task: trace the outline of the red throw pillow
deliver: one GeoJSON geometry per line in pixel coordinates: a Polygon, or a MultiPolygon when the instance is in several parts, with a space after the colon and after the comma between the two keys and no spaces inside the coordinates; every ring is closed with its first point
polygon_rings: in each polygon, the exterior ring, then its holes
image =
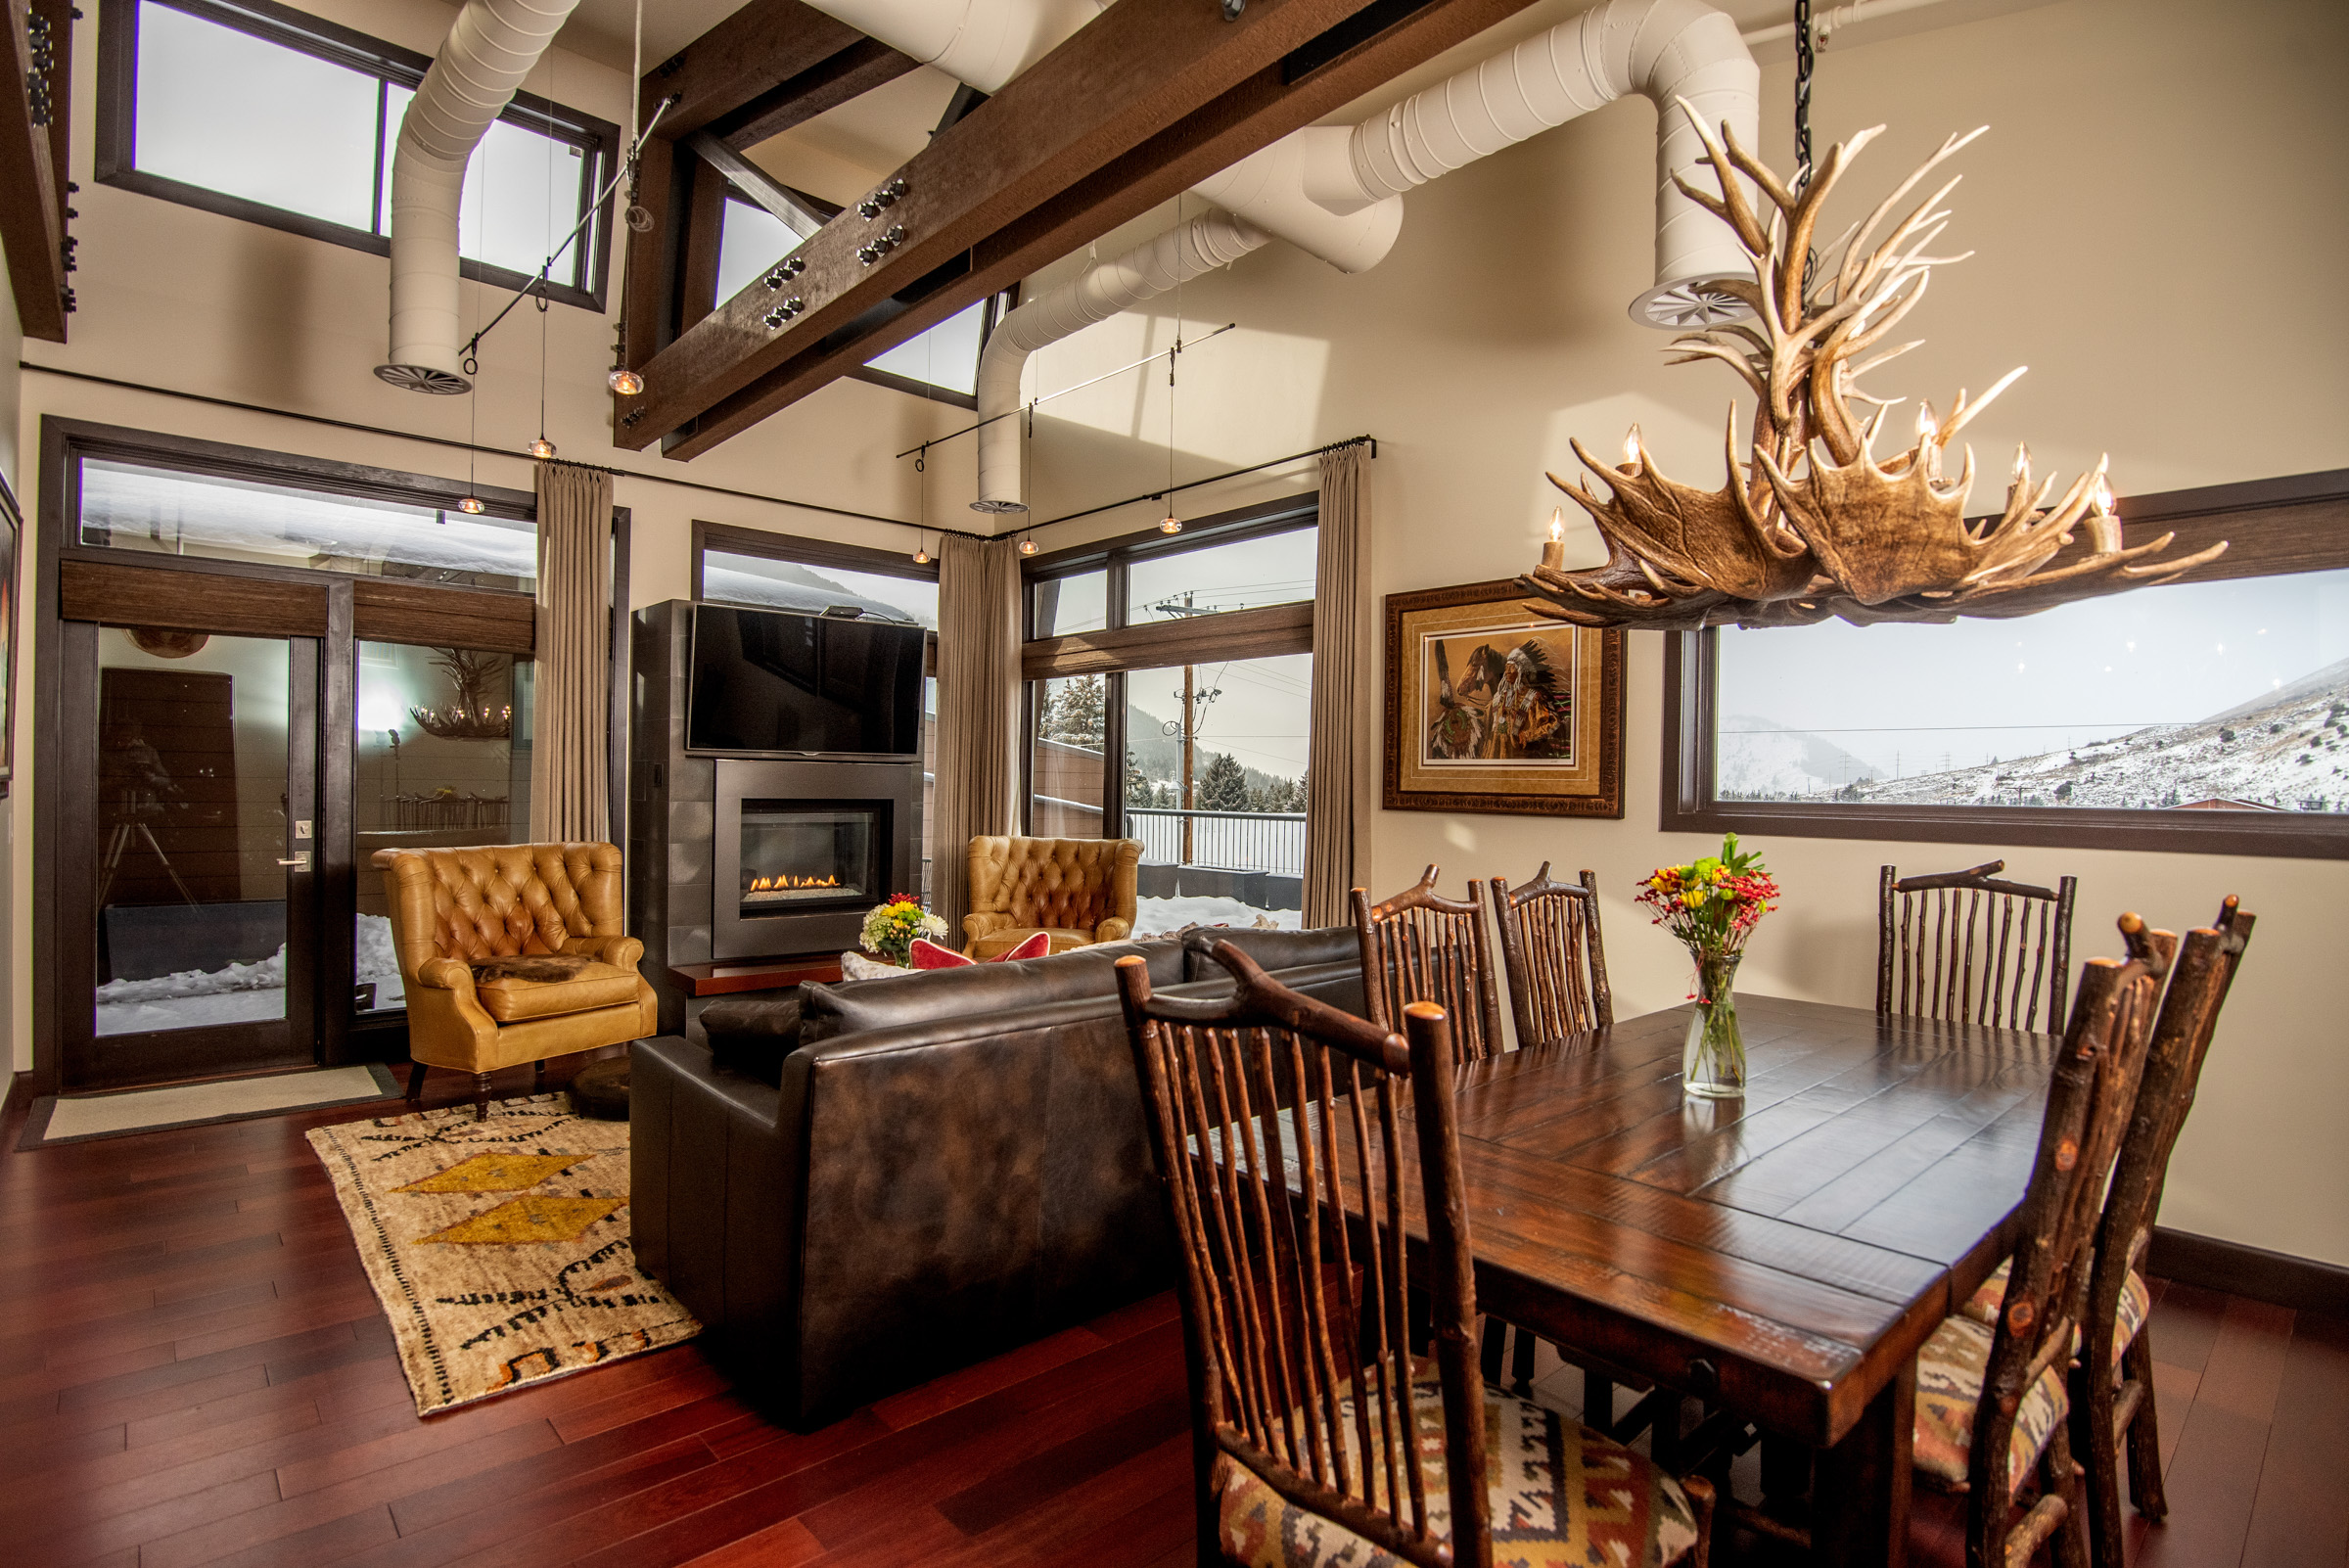
{"type": "MultiPolygon", "coordinates": [[[[916,970],[935,970],[965,966],[978,961],[952,949],[918,937],[911,944],[912,968],[916,970]]],[[[986,961],[994,962],[1028,959],[1048,955],[1050,945],[1049,933],[1036,932],[1013,948],[986,961]]]]}

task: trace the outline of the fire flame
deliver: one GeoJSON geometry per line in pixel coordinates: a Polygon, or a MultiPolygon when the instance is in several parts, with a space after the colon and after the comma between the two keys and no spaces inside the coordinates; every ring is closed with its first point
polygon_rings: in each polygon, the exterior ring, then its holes
{"type": "Polygon", "coordinates": [[[836,876],[828,875],[820,878],[786,875],[757,877],[747,891],[756,893],[788,889],[834,888],[842,886],[836,876]]]}

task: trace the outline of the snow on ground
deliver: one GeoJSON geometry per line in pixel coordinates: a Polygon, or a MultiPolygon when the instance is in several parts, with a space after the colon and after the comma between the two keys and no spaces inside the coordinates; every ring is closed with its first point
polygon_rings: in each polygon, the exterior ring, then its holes
{"type": "MultiPolygon", "coordinates": [[[[187,971],[146,980],[115,980],[96,989],[95,1032],[101,1036],[279,1019],[285,1016],[285,946],[270,957],[250,963],[231,963],[216,971],[187,971]]],[[[391,922],[387,917],[359,913],[355,945],[358,983],[377,985],[377,1009],[404,1007],[404,991],[392,946],[391,922]]]]}
{"type": "Polygon", "coordinates": [[[1169,934],[1192,925],[1289,930],[1301,929],[1301,910],[1268,910],[1256,908],[1229,897],[1138,898],[1134,937],[1169,934]]]}

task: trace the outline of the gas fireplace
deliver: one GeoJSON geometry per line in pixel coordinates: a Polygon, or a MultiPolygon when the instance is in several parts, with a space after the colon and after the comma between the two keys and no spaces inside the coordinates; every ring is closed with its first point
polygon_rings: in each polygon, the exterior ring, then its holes
{"type": "Polygon", "coordinates": [[[714,887],[713,957],[719,959],[778,956],[855,946],[864,912],[897,891],[919,891],[918,824],[921,781],[919,764],[729,760],[716,762],[714,887]]]}

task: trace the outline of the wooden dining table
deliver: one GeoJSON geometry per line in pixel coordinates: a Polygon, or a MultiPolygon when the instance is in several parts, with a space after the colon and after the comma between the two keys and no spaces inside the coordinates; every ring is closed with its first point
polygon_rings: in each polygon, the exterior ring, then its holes
{"type": "Polygon", "coordinates": [[[2002,1260],[2030,1171],[2057,1041],[2049,1036],[1760,996],[1738,997],[1750,1076],[1742,1100],[1685,1100],[1679,1072],[1687,1006],[1622,1022],[1561,1045],[1508,1052],[1463,1067],[1457,1089],[1458,1123],[1480,1310],[1560,1344],[1575,1360],[1693,1396],[1814,1456],[1810,1520],[1814,1563],[1897,1566],[1906,1560],[1916,1350],[2002,1260]]]}

